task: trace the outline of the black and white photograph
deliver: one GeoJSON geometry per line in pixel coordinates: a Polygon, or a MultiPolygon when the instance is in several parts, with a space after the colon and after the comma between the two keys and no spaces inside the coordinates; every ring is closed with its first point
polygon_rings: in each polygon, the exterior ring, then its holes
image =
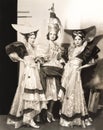
{"type": "Polygon", "coordinates": [[[103,130],[103,0],[0,0],[0,84],[0,130],[38,130],[99,130],[103,130]]]}

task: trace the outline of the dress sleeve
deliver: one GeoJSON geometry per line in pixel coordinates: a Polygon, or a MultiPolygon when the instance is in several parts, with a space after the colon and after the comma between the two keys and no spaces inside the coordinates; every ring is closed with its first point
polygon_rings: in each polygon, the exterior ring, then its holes
{"type": "Polygon", "coordinates": [[[91,59],[95,58],[100,50],[95,44],[93,47],[93,44],[88,44],[85,48],[83,52],[77,56],[78,58],[83,59],[84,64],[87,64],[91,59]]]}
{"type": "Polygon", "coordinates": [[[27,53],[27,52],[26,48],[22,42],[17,42],[19,41],[15,42],[14,42],[6,46],[5,48],[7,55],[8,55],[15,52],[16,53],[17,53],[20,58],[23,58],[27,53]]]}

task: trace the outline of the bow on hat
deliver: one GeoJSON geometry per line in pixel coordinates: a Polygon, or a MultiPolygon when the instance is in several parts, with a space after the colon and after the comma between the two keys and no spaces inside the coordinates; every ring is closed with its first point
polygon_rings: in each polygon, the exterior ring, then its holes
{"type": "Polygon", "coordinates": [[[73,37],[78,36],[76,35],[81,36],[81,34],[84,38],[85,36],[85,39],[89,42],[93,40],[96,34],[96,27],[94,26],[90,26],[90,27],[82,29],[64,29],[64,31],[73,37]]]}

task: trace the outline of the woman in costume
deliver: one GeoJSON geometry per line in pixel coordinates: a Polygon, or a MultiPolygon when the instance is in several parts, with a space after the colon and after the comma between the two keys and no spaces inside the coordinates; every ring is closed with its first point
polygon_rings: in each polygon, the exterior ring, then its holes
{"type": "Polygon", "coordinates": [[[45,57],[43,57],[44,59],[44,63],[40,68],[40,73],[41,81],[43,88],[44,88],[46,97],[49,104],[48,106],[47,117],[47,121],[50,122],[55,121],[53,114],[53,110],[54,104],[58,99],[57,93],[61,86],[61,84],[60,80],[62,75],[63,69],[63,64],[62,64],[64,61],[62,57],[62,49],[60,45],[59,45],[55,42],[58,38],[58,34],[61,28],[61,24],[59,19],[57,18],[55,13],[54,12],[54,6],[53,6],[51,11],[50,13],[50,17],[48,25],[47,43],[47,49],[45,51],[45,57]]]}
{"type": "Polygon", "coordinates": [[[60,90],[58,96],[62,102],[62,106],[60,120],[60,124],[61,126],[70,127],[77,126],[81,126],[84,128],[87,126],[91,125],[91,121],[92,121],[88,114],[88,111],[86,105],[84,94],[82,86],[81,75],[81,69],[88,67],[94,64],[95,63],[94,58],[95,55],[92,52],[94,51],[95,45],[89,45],[91,41],[94,38],[96,31],[95,25],[86,29],[78,30],[66,30],[64,31],[72,35],[74,41],[73,46],[72,45],[69,49],[68,55],[69,59],[65,66],[64,71],[62,78],[62,86],[64,89],[64,91],[60,90]],[[85,61],[85,65],[84,63],[85,61]]]}
{"type": "Polygon", "coordinates": [[[36,55],[37,46],[35,43],[35,38],[36,40],[38,30],[34,30],[34,28],[21,25],[13,25],[13,28],[19,32],[23,35],[26,41],[25,43],[19,42],[14,42],[6,47],[6,51],[10,58],[15,62],[21,62],[24,64],[24,68],[23,73],[18,86],[16,92],[11,108],[10,112],[9,112],[7,120],[7,124],[11,124],[15,126],[15,128],[18,128],[23,125],[28,125],[35,128],[39,128],[39,126],[35,123],[33,119],[36,115],[40,113],[42,109],[47,109],[46,100],[42,86],[40,82],[39,73],[39,60],[36,55]]]}

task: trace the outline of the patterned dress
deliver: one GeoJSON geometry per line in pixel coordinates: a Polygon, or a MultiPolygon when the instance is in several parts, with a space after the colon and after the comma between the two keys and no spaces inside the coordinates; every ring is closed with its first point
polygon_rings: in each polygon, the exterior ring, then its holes
{"type": "Polygon", "coordinates": [[[21,126],[25,124],[29,124],[30,120],[34,118],[36,115],[40,113],[42,109],[47,109],[47,105],[46,100],[42,86],[40,82],[38,67],[37,63],[35,63],[36,53],[35,54],[36,49],[36,45],[35,48],[33,48],[30,46],[26,46],[27,53],[28,54],[24,56],[24,67],[21,79],[20,80],[19,84],[17,88],[15,96],[7,119],[7,124],[11,124],[15,126],[15,128],[19,128],[21,126]]]}
{"type": "MultiPolygon", "coordinates": [[[[63,58],[61,58],[61,49],[59,45],[57,45],[57,43],[49,41],[49,43],[47,51],[47,55],[48,59],[47,62],[46,62],[42,65],[45,67],[47,67],[51,69],[51,71],[53,71],[52,68],[53,67],[58,69],[61,70],[63,69],[63,65],[60,63],[64,62],[63,58]]],[[[46,88],[46,96],[47,100],[52,100],[57,101],[58,97],[57,99],[57,92],[58,90],[56,82],[56,78],[57,76],[55,77],[54,75],[54,77],[51,75],[47,77],[46,80],[46,85],[47,83],[46,88]]],[[[49,70],[48,74],[50,72],[49,70]]]]}
{"type": "Polygon", "coordinates": [[[79,47],[78,47],[71,49],[71,51],[69,55],[69,60],[66,64],[64,70],[64,72],[62,78],[62,86],[65,90],[65,95],[61,89],[59,92],[59,97],[61,97],[62,101],[62,107],[60,121],[60,125],[68,127],[76,125],[78,126],[82,125],[82,121],[83,121],[88,118],[88,113],[85,101],[84,94],[82,86],[81,75],[81,70],[77,69],[82,65],[82,59],[78,58],[77,55],[79,55],[84,49],[84,47],[83,46],[79,47]]]}

